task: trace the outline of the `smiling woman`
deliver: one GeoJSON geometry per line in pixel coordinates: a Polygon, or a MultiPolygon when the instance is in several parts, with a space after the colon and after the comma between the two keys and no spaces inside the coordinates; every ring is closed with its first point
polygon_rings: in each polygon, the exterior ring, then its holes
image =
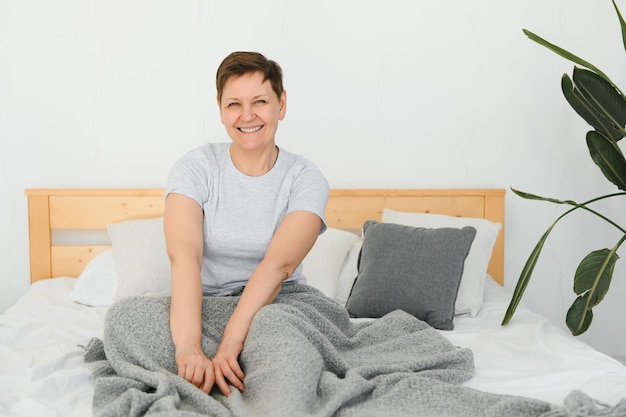
{"type": "MultiPolygon", "coordinates": [[[[147,339],[139,337],[136,343],[145,348],[159,364],[176,363],[169,369],[208,394],[215,384],[224,395],[231,395],[231,386],[243,392],[245,376],[238,362],[253,319],[262,307],[272,303],[285,284],[305,283],[301,263],[326,225],[324,216],[329,190],[327,179],[311,161],[278,147],[275,142],[275,134],[286,111],[286,99],[280,66],[257,52],[235,52],[226,57],[218,69],[216,78],[217,98],[221,120],[232,143],[209,143],[184,154],[171,169],[165,192],[164,226],[167,251],[170,260],[172,288],[169,319],[156,324],[172,335],[173,353],[166,346],[153,351],[147,339]],[[203,297],[236,295],[242,296],[228,316],[217,347],[204,345],[208,323],[202,317],[203,297]]],[[[122,321],[108,320],[104,343],[118,337],[131,319],[127,317],[122,321]]],[[[145,320],[141,314],[135,319],[145,320]]]]}

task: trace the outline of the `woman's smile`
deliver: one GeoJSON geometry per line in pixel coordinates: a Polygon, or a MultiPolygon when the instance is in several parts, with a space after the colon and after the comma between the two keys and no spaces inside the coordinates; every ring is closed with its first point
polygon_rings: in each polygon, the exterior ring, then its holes
{"type": "Polygon", "coordinates": [[[247,127],[239,127],[238,130],[244,133],[254,133],[258,131],[264,127],[264,125],[257,125],[259,126],[247,127]]]}

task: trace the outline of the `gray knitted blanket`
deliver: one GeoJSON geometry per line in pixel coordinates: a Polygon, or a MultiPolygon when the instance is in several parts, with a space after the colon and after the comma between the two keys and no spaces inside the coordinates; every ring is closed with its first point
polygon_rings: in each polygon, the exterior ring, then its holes
{"type": "MultiPolygon", "coordinates": [[[[345,309],[308,286],[294,284],[285,286],[273,304],[265,307],[256,315],[239,359],[246,376],[244,394],[234,389],[231,397],[224,397],[216,387],[209,396],[176,375],[173,345],[169,329],[169,298],[131,298],[123,300],[111,307],[106,318],[104,340],[93,339],[87,348],[85,361],[92,371],[95,382],[93,407],[95,416],[233,416],[238,417],[359,416],[482,416],[539,416],[546,412],[553,416],[568,416],[568,410],[538,400],[480,392],[460,385],[473,375],[473,357],[471,351],[453,346],[434,329],[404,312],[396,311],[376,321],[356,324],[350,321],[345,309]]],[[[203,349],[210,358],[214,355],[226,323],[238,301],[238,296],[224,297],[205,297],[203,303],[203,349]]]]}

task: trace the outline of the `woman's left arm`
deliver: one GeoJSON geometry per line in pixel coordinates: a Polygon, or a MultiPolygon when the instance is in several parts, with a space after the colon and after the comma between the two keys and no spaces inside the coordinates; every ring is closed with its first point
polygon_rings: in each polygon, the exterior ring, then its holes
{"type": "Polygon", "coordinates": [[[242,294],[237,306],[227,324],[222,340],[213,361],[215,371],[216,383],[224,395],[231,395],[230,384],[242,391],[245,389],[243,382],[244,376],[237,359],[243,348],[243,344],[255,314],[264,306],[272,303],[279,292],[284,281],[290,277],[314,244],[320,231],[322,224],[320,217],[310,211],[295,211],[286,215],[278,227],[266,251],[264,258],[252,274],[242,294]]]}

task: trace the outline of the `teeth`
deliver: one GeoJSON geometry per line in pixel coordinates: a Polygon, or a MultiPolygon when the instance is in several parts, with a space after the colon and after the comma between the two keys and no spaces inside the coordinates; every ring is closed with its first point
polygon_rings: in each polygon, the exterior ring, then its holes
{"type": "Polygon", "coordinates": [[[261,129],[263,127],[261,126],[255,126],[257,127],[244,128],[242,127],[238,129],[244,133],[252,133],[257,131],[261,129]]]}

